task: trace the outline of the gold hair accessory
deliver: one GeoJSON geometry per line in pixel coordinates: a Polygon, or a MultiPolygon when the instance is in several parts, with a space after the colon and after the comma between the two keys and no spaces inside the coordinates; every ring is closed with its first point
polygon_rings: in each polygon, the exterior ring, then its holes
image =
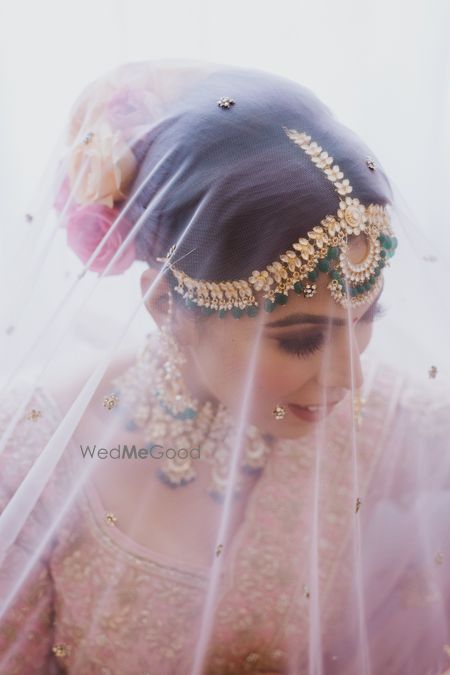
{"type": "Polygon", "coordinates": [[[348,195],[354,190],[338,165],[333,165],[333,158],[305,133],[283,127],[288,138],[301,148],[332,183],[340,198],[338,210],[334,215],[328,215],[304,237],[300,237],[296,242],[263,270],[254,270],[247,280],[219,281],[215,282],[192,278],[178,268],[170,261],[176,245],[172,246],[167,256],[156,260],[166,263],[178,281],[175,290],[184,297],[188,307],[199,306],[206,315],[218,310],[220,318],[229,310],[238,319],[244,312],[251,317],[257,313],[259,304],[255,297],[256,292],[262,291],[265,311],[271,312],[277,304],[283,305],[287,303],[288,291],[292,289],[308,298],[313,297],[317,291],[316,281],[320,272],[327,273],[331,279],[327,287],[335,301],[346,308],[349,302],[353,306],[366,302],[377,294],[382,284],[381,273],[388,260],[395,252],[397,240],[392,231],[388,207],[372,203],[366,206],[348,195]],[[364,236],[368,246],[367,256],[361,262],[353,263],[348,256],[348,240],[350,236],[364,236]]]}

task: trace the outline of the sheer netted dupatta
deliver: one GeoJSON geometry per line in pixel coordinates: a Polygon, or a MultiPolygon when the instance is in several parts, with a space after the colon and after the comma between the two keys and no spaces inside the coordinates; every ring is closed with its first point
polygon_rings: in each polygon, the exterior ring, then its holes
{"type": "Polygon", "coordinates": [[[410,214],[378,158],[310,89],[288,78],[256,69],[170,59],[123,64],[90,83],[76,100],[32,204],[17,227],[17,241],[0,278],[2,295],[0,437],[0,673],[24,675],[59,668],[71,675],[284,673],[290,675],[439,675],[450,666],[450,547],[449,360],[448,267],[445,251],[410,214]],[[379,301],[387,311],[378,324],[379,301]]]}

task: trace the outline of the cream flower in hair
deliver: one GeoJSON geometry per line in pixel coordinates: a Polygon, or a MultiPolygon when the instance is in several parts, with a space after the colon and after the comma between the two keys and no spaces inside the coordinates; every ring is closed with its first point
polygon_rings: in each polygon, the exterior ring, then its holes
{"type": "Polygon", "coordinates": [[[115,92],[113,84],[108,81],[102,82],[95,81],[89,84],[82,92],[76,101],[72,109],[67,131],[67,141],[70,146],[77,142],[81,142],[88,132],[98,125],[98,121],[104,116],[104,112],[105,106],[115,92]]]}
{"type": "Polygon", "coordinates": [[[120,131],[116,131],[105,121],[100,121],[91,131],[89,137],[78,142],[72,150],[68,162],[68,173],[75,199],[78,203],[83,204],[98,203],[112,208],[114,203],[126,199],[127,191],[137,171],[137,162],[133,153],[123,139],[120,131]]]}

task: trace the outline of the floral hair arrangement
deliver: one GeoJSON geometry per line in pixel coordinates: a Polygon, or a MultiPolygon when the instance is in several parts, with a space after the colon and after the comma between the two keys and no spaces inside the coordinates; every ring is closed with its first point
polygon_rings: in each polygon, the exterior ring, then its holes
{"type": "MultiPolygon", "coordinates": [[[[299,240],[262,271],[254,270],[248,279],[209,281],[190,277],[172,264],[173,245],[166,257],[156,259],[167,264],[178,281],[175,290],[183,296],[188,307],[200,307],[205,314],[218,310],[221,319],[229,311],[238,319],[244,311],[254,317],[258,306],[254,292],[263,291],[265,311],[272,311],[276,304],[286,304],[289,289],[310,298],[317,292],[316,282],[319,273],[328,273],[331,279],[328,288],[336,301],[343,306],[365,302],[377,292],[381,284],[381,272],[396,249],[398,243],[391,226],[388,206],[377,204],[362,205],[358,199],[347,196],[354,190],[334,160],[305,132],[283,127],[285,133],[331,181],[339,197],[339,207],[335,214],[327,216],[304,237],[299,240]],[[349,236],[364,236],[368,251],[363,260],[355,264],[348,256],[348,240],[349,236]]],[[[87,88],[76,104],[68,130],[69,151],[64,163],[65,174],[54,204],[66,228],[68,244],[84,263],[90,262],[91,271],[110,274],[119,274],[125,271],[137,257],[135,241],[131,241],[111,264],[133,227],[132,219],[125,217],[120,204],[126,200],[138,171],[139,161],[132,149],[156,118],[161,107],[180,87],[172,86],[172,93],[153,90],[141,82],[131,84],[126,80],[116,87],[108,80],[99,86],[95,83],[87,88]]],[[[231,111],[229,99],[217,100],[217,107],[231,111]]],[[[371,173],[377,169],[372,158],[366,158],[365,162],[371,173]]],[[[124,71],[125,78],[131,73],[124,71]]]]}
{"type": "MultiPolygon", "coordinates": [[[[132,150],[133,138],[140,135],[153,117],[150,106],[153,102],[151,93],[127,86],[115,91],[107,83],[96,97],[93,104],[87,91],[73,113],[68,132],[69,150],[64,163],[66,172],[53,205],[60,214],[67,233],[68,244],[83,262],[87,262],[97,247],[119,218],[118,222],[90,265],[90,269],[97,272],[104,271],[132,228],[130,220],[123,216],[119,204],[125,200],[138,169],[138,162],[132,150]]],[[[125,271],[137,257],[133,240],[109,269],[108,274],[119,274],[125,271]]]]}

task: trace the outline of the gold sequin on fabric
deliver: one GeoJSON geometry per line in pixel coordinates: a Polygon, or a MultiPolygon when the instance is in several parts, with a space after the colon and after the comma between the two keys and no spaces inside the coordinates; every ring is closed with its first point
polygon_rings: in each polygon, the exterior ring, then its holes
{"type": "Polygon", "coordinates": [[[42,411],[37,409],[31,409],[31,410],[27,415],[27,419],[33,421],[33,422],[37,421],[41,416],[42,418],[42,411]]]}
{"type": "Polygon", "coordinates": [[[118,519],[117,518],[114,513],[110,512],[107,512],[105,515],[105,520],[108,525],[113,526],[111,525],[116,525],[118,519]]]}
{"type": "Polygon", "coordinates": [[[114,408],[118,405],[119,399],[117,395],[113,393],[113,394],[104,397],[103,404],[106,409],[111,410],[114,408]]]}
{"type": "Polygon", "coordinates": [[[58,643],[60,644],[55,644],[52,648],[53,653],[59,658],[65,658],[69,655],[70,651],[70,647],[67,645],[63,643],[58,643]]]}

